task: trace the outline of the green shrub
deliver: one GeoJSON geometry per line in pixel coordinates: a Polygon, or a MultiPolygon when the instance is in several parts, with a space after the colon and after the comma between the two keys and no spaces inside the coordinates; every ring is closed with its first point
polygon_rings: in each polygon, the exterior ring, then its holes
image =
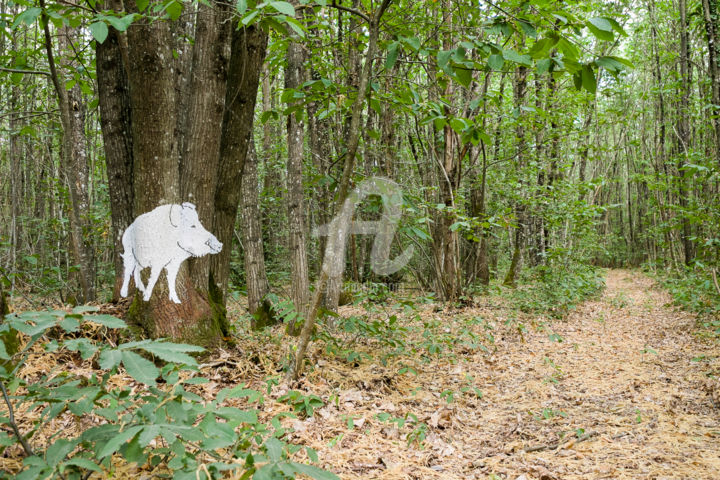
{"type": "MultiPolygon", "coordinates": [[[[244,410],[224,405],[225,400],[232,398],[260,398],[263,394],[241,386],[223,389],[211,400],[192,393],[190,386],[208,382],[199,373],[197,362],[191,354],[202,351],[200,347],[155,340],[136,341],[113,346],[81,335],[89,321],[111,330],[125,328],[125,322],[111,316],[88,314],[86,307],[69,313],[61,311],[30,312],[7,316],[0,331],[16,330],[31,338],[26,347],[14,359],[17,366],[11,371],[0,367],[0,386],[4,395],[6,413],[0,417],[0,454],[13,444],[20,443],[26,455],[23,461],[23,470],[14,477],[19,480],[54,478],[76,479],[87,478],[91,472],[102,472],[103,476],[114,476],[113,456],[118,455],[154,476],[178,479],[216,479],[227,473],[241,474],[243,478],[266,479],[287,479],[302,474],[318,479],[338,479],[335,475],[313,466],[290,461],[291,456],[302,447],[283,441],[284,432],[276,416],[268,425],[260,421],[256,409],[244,410]],[[33,345],[43,342],[46,351],[80,356],[84,360],[94,360],[99,367],[89,378],[66,371],[47,372],[35,381],[29,382],[16,376],[33,345]],[[47,448],[38,448],[34,436],[42,431],[46,434],[50,422],[69,412],[78,417],[93,418],[95,425],[74,436],[58,431],[50,435],[47,448]],[[13,412],[26,407],[42,412],[31,431],[21,432],[13,412]],[[110,381],[122,369],[143,387],[133,388],[110,381]],[[47,333],[52,333],[55,340],[49,340],[47,333]]],[[[0,348],[0,359],[9,360],[4,348],[0,348]]],[[[306,449],[310,458],[316,460],[316,452],[306,449]]]]}
{"type": "Polygon", "coordinates": [[[602,271],[598,268],[583,264],[573,263],[566,265],[554,263],[548,265],[540,266],[530,271],[525,285],[511,292],[510,297],[510,302],[512,306],[526,313],[544,314],[556,318],[563,318],[580,303],[603,290],[605,286],[602,271]]]}

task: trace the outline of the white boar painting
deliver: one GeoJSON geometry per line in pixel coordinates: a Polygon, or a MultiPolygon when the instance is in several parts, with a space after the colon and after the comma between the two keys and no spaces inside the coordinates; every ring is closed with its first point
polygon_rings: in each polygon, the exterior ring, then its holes
{"type": "Polygon", "coordinates": [[[203,227],[199,220],[195,205],[187,202],[180,205],[175,204],[159,206],[150,212],[140,215],[125,231],[122,238],[124,267],[124,277],[121,292],[121,297],[127,297],[130,279],[134,277],[136,287],[143,293],[143,300],[148,301],[151,297],[153,289],[163,268],[166,270],[170,301],[181,303],[176,291],[175,284],[178,271],[183,261],[190,257],[201,257],[208,254],[218,254],[222,249],[223,245],[217,238],[203,227]],[[151,268],[147,286],[143,285],[140,273],[144,268],[151,268]]]}

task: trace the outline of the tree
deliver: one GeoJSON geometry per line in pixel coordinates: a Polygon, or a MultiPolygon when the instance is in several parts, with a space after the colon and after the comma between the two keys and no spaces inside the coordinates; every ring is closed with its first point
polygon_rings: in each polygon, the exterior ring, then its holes
{"type": "MultiPolygon", "coordinates": [[[[212,227],[226,250],[211,268],[209,259],[190,261],[179,270],[176,284],[182,303],[178,304],[169,299],[166,282],[158,282],[155,292],[147,303],[136,295],[128,317],[151,335],[175,338],[206,345],[218,343],[228,328],[223,302],[227,286],[229,253],[240,194],[239,183],[252,124],[252,116],[259,79],[258,70],[265,52],[266,36],[255,27],[230,30],[230,13],[226,4],[215,3],[198,7],[191,67],[190,92],[186,113],[179,108],[176,99],[170,22],[139,19],[127,33],[127,66],[129,115],[112,116],[123,108],[108,109],[108,121],[131,122],[130,137],[119,143],[132,146],[132,184],[115,185],[121,190],[110,195],[132,195],[134,216],[153,210],[156,206],[190,201],[196,204],[201,223],[212,227]],[[184,152],[180,152],[178,136],[185,136],[184,152]],[[185,125],[187,132],[176,132],[177,125],[185,125]],[[182,115],[187,115],[187,120],[179,121],[182,115]]],[[[119,55],[115,60],[121,65],[123,53],[120,48],[103,53],[119,55]]],[[[116,71],[117,77],[109,76],[109,84],[115,79],[115,94],[123,72],[116,71]]],[[[126,168],[129,164],[129,155],[124,152],[119,163],[126,168]]],[[[100,105],[113,105],[108,98],[103,98],[100,105]]],[[[137,4],[130,3],[129,10],[138,12],[137,4]]],[[[100,91],[107,95],[112,91],[107,88],[100,91]]],[[[113,161],[108,167],[115,169],[118,165],[113,161]]]]}

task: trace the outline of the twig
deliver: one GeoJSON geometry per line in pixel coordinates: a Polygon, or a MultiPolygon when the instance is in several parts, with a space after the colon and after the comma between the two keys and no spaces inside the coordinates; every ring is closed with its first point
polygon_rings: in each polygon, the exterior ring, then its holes
{"type": "Polygon", "coordinates": [[[599,433],[595,431],[587,432],[576,439],[565,442],[566,441],[561,441],[551,444],[543,445],[539,445],[531,447],[526,448],[523,450],[527,453],[548,450],[552,450],[556,449],[561,446],[566,445],[569,447],[575,444],[591,438],[597,435],[599,433]]]}
{"type": "Polygon", "coordinates": [[[0,380],[0,388],[2,392],[5,402],[8,408],[9,422],[12,429],[14,433],[18,439],[24,450],[27,456],[33,456],[34,453],[31,447],[27,442],[20,432],[18,427],[15,422],[14,411],[11,403],[4,383],[0,380]]]}
{"type": "Polygon", "coordinates": [[[12,68],[0,67],[0,71],[8,72],[12,73],[33,74],[45,75],[50,76],[51,74],[50,72],[35,70],[16,69],[12,68]]]}
{"type": "Polygon", "coordinates": [[[717,277],[716,270],[715,268],[712,268],[711,271],[713,282],[716,290],[719,295],[720,295],[720,286],[718,283],[717,277]]]}

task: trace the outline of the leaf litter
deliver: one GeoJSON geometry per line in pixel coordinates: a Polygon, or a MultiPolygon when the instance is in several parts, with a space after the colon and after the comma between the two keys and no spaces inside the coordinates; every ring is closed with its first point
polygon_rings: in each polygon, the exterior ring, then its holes
{"type": "MultiPolygon", "coordinates": [[[[192,387],[208,400],[224,387],[239,385],[267,393],[261,405],[242,399],[227,399],[227,406],[259,409],[260,421],[267,421],[282,411],[293,412],[292,404],[279,400],[293,390],[322,400],[312,413],[283,419],[290,441],[316,449],[322,466],[345,479],[500,479],[523,480],[585,479],[720,479],[720,387],[716,378],[720,370],[718,341],[697,336],[695,316],[669,308],[670,297],[649,278],[636,271],[609,270],[604,294],[582,304],[563,321],[525,315],[505,307],[501,298],[483,298],[483,304],[457,309],[422,304],[414,314],[396,314],[405,333],[400,345],[335,331],[358,356],[343,355],[326,338],[312,344],[306,376],[296,384],[284,384],[281,370],[289,351],[280,326],[259,335],[240,332],[237,344],[204,360],[202,373],[210,382],[192,387]]],[[[75,356],[50,354],[36,346],[19,375],[29,381],[51,370],[90,377],[94,365],[75,356]]],[[[71,438],[102,420],[68,414],[55,420],[31,439],[40,448],[58,431],[71,438]]],[[[147,473],[115,456],[115,478],[150,478],[147,473]]],[[[20,449],[12,446],[0,459],[0,471],[17,472],[21,464],[20,449]]],[[[40,409],[16,411],[21,431],[30,431],[40,409]]],[[[116,374],[110,381],[138,390],[144,388],[126,375],[116,374]]],[[[341,307],[340,316],[364,315],[364,308],[341,307]]],[[[372,316],[385,321],[389,314],[381,308],[372,316]]],[[[308,461],[304,449],[294,459],[308,461]]]]}

